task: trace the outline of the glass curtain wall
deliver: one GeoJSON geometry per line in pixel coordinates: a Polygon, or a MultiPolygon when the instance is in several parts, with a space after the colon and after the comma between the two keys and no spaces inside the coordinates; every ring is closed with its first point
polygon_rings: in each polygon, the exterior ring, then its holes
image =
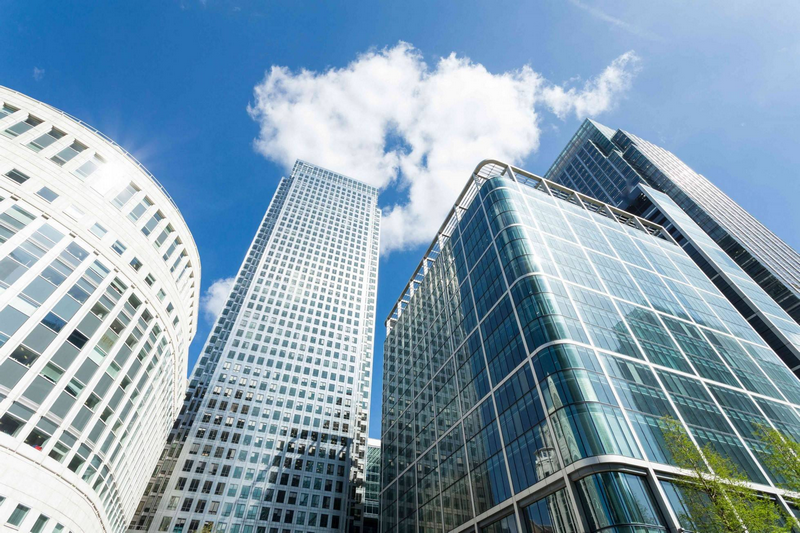
{"type": "Polygon", "coordinates": [[[464,194],[388,320],[384,364],[381,523],[383,533],[477,529],[492,531],[663,531],[677,526],[667,493],[659,478],[668,474],[671,457],[665,444],[663,416],[675,417],[699,446],[707,444],[735,462],[751,481],[772,488],[772,474],[760,460],[755,424],[770,424],[800,436],[797,399],[800,383],[687,255],[662,228],[520,170],[490,164],[477,169],[471,192],[464,194]]]}

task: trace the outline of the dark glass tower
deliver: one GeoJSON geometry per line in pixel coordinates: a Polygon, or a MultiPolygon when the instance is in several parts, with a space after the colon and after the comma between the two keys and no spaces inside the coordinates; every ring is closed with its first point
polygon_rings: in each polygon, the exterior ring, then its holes
{"type": "Polygon", "coordinates": [[[796,373],[800,370],[800,255],[703,176],[695,172],[672,153],[623,130],[613,130],[591,120],[586,120],[546,174],[546,178],[619,207],[664,223],[676,239],[698,263],[706,273],[769,344],[796,373]],[[676,226],[652,203],[652,199],[638,187],[640,183],[665,194],[724,251],[727,256],[704,257],[676,226]],[[725,273],[731,260],[750,277],[731,279],[725,273]],[[779,305],[780,309],[764,298],[764,292],[779,305]],[[762,289],[751,288],[750,278],[762,289]]]}
{"type": "MultiPolygon", "coordinates": [[[[698,528],[682,517],[681,494],[664,440],[662,416],[677,419],[697,446],[710,446],[736,464],[757,489],[787,505],[763,459],[757,424],[774,425],[793,434],[800,430],[800,382],[662,226],[523,171],[497,162],[483,162],[477,169],[386,320],[388,334],[384,343],[381,532],[565,533],[623,531],[656,532],[698,528]]],[[[668,197],[649,188],[648,192],[682,225],[681,212],[668,197]]],[[[708,256],[728,256],[710,239],[701,235],[696,240],[708,256]]]]}

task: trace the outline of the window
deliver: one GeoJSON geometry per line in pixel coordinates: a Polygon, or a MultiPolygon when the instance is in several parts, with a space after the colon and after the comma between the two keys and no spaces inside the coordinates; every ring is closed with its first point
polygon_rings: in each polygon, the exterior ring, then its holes
{"type": "Polygon", "coordinates": [[[18,111],[18,109],[6,104],[4,104],[0,110],[0,118],[3,118],[10,115],[17,111],[18,111]]]}
{"type": "Polygon", "coordinates": [[[130,266],[136,271],[138,272],[142,266],[143,265],[141,261],[137,258],[133,257],[130,262],[130,266]]]}
{"type": "Polygon", "coordinates": [[[131,183],[113,199],[112,202],[116,207],[121,209],[127,201],[135,195],[139,190],[133,183],[131,183]]]}
{"type": "Polygon", "coordinates": [[[118,240],[111,246],[113,250],[120,255],[121,255],[125,252],[126,248],[127,247],[118,240]]]}
{"type": "Polygon", "coordinates": [[[30,179],[30,177],[23,173],[15,169],[12,169],[5,174],[5,176],[19,184],[23,183],[30,179]]]}
{"type": "Polygon", "coordinates": [[[42,533],[49,519],[46,515],[39,515],[31,529],[31,533],[42,533]]]}
{"type": "Polygon", "coordinates": [[[170,223],[166,227],[156,239],[154,242],[156,248],[160,248],[160,247],[166,239],[174,230],[170,223]]]}
{"type": "Polygon", "coordinates": [[[51,203],[56,199],[57,199],[59,195],[47,187],[42,187],[36,194],[45,200],[49,203],[51,203]]]}
{"type": "Polygon", "coordinates": [[[41,372],[40,375],[53,383],[57,383],[61,376],[63,375],[64,371],[52,363],[48,363],[45,367],[41,372]]]}
{"type": "Polygon", "coordinates": [[[38,358],[39,354],[27,347],[23,345],[19,345],[12,353],[11,351],[10,357],[26,367],[30,367],[33,362],[38,358]]]}
{"type": "Polygon", "coordinates": [[[51,160],[60,166],[62,166],[87,148],[86,146],[75,140],[69,147],[65,148],[51,158],[51,160]]]}
{"type": "Polygon", "coordinates": [[[128,216],[131,221],[134,222],[138,221],[139,219],[147,209],[153,205],[152,201],[149,198],[145,197],[135,206],[128,216]]]}
{"type": "Polygon", "coordinates": [[[23,521],[27,515],[30,510],[31,509],[23,505],[19,504],[8,519],[7,524],[18,527],[23,521]]]}
{"type": "Polygon", "coordinates": [[[13,125],[5,130],[3,133],[6,137],[12,138],[16,137],[32,129],[42,123],[43,121],[33,116],[29,115],[27,119],[18,123],[13,125]]]}
{"type": "Polygon", "coordinates": [[[36,152],[38,152],[54,143],[66,135],[58,129],[52,128],[49,132],[39,137],[27,145],[27,147],[36,152]]]}
{"type": "Polygon", "coordinates": [[[17,432],[24,424],[24,422],[8,414],[4,414],[0,419],[0,432],[15,436],[17,432]]]}
{"type": "Polygon", "coordinates": [[[141,229],[142,233],[147,236],[149,236],[153,229],[157,226],[160,221],[164,219],[164,215],[159,211],[158,211],[152,215],[152,217],[148,221],[141,229]]]}
{"type": "Polygon", "coordinates": [[[96,154],[93,158],[87,161],[82,165],[73,171],[73,175],[77,177],[82,180],[88,177],[100,168],[105,162],[103,158],[96,154]]]}
{"type": "Polygon", "coordinates": [[[97,223],[95,223],[90,229],[91,232],[96,236],[101,239],[104,237],[107,232],[107,231],[104,227],[97,223]]]}
{"type": "Polygon", "coordinates": [[[578,481],[578,494],[581,507],[583,508],[592,532],[612,528],[618,524],[644,526],[640,528],[650,531],[664,530],[661,515],[644,478],[639,476],[617,472],[607,472],[588,476],[578,481]]]}

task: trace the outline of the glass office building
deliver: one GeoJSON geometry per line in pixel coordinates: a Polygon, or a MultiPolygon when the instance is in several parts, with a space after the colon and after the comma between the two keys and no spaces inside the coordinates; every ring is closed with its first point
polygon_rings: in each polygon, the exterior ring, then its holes
{"type": "Polygon", "coordinates": [[[0,88],[0,529],[42,533],[125,531],[184,399],[188,347],[195,335],[198,312],[200,263],[194,240],[176,205],[152,175],[120,146],[76,118],[10,89],[0,88]]]}
{"type": "Polygon", "coordinates": [[[677,531],[682,508],[680,490],[669,481],[676,474],[662,434],[665,414],[677,419],[698,446],[708,444],[735,463],[758,489],[788,507],[759,455],[762,449],[754,435],[755,425],[763,422],[800,437],[800,382],[663,227],[544,179],[493,160],[480,164],[388,317],[384,354],[381,521],[382,533],[450,531],[515,532],[677,531]]]}
{"type": "MultiPolygon", "coordinates": [[[[623,130],[615,131],[591,120],[586,120],[544,177],[618,207],[638,213],[642,208],[636,204],[647,199],[637,187],[640,182],[669,196],[762,290],[753,291],[748,283],[733,283],[718,274],[725,271],[727,259],[700,263],[706,273],[795,373],[800,371],[800,255],[703,176],[695,172],[672,153],[623,130]],[[771,297],[784,311],[773,312],[771,304],[762,301],[762,291],[771,297]]],[[[676,228],[671,227],[674,236],[683,246],[684,242],[676,228]]],[[[645,200],[647,209],[652,206],[645,200]]]]}
{"type": "Polygon", "coordinates": [[[365,499],[364,514],[364,533],[379,533],[381,477],[380,473],[381,457],[381,447],[380,440],[369,438],[367,446],[366,469],[364,499],[365,499]]]}
{"type": "Polygon", "coordinates": [[[380,214],[375,187],[298,160],[289,179],[282,179],[237,274],[227,302],[215,324],[191,376],[184,406],[129,529],[177,533],[203,532],[234,533],[360,531],[362,515],[378,260],[380,214]]]}

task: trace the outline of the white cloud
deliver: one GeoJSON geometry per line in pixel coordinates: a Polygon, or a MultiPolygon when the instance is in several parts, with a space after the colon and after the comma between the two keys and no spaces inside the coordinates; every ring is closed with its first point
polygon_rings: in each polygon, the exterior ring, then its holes
{"type": "Polygon", "coordinates": [[[615,59],[599,76],[587,82],[581,90],[573,88],[566,89],[561,86],[549,86],[542,89],[542,99],[549,108],[560,118],[564,118],[572,112],[579,118],[597,115],[611,108],[620,95],[630,87],[633,78],[637,72],[639,58],[632,50],[615,59]]]}
{"type": "Polygon", "coordinates": [[[213,282],[202,296],[200,301],[201,309],[206,319],[209,323],[213,323],[227,302],[228,297],[235,280],[234,276],[228,278],[218,279],[213,282]]]}
{"type": "Polygon", "coordinates": [[[381,242],[384,251],[404,249],[429,242],[477,163],[489,157],[517,164],[538,148],[541,132],[539,106],[563,118],[573,114],[579,118],[596,115],[611,108],[628,88],[637,68],[638,57],[631,51],[617,58],[597,77],[589,80],[581,88],[556,86],[527,66],[494,75],[482,65],[452,54],[429,66],[413,46],[402,42],[393,47],[362,54],[345,67],[319,72],[304,70],[295,73],[284,67],[273,66],[254,90],[255,100],[247,109],[261,127],[254,146],[262,155],[290,169],[297,157],[343,173],[384,189],[392,185],[404,197],[400,202],[384,207],[381,242]]]}
{"type": "Polygon", "coordinates": [[[41,69],[37,67],[33,67],[33,76],[34,80],[39,81],[44,77],[45,73],[45,69],[41,69]]]}

